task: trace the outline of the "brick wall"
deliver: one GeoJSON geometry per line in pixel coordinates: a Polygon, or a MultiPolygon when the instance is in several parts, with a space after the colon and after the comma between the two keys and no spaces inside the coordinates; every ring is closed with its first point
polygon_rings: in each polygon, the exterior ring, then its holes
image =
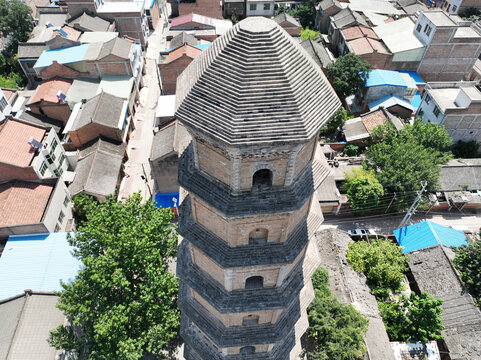
{"type": "Polygon", "coordinates": [[[62,121],[65,126],[68,120],[71,113],[71,110],[67,103],[57,103],[43,102],[39,102],[34,104],[28,104],[32,112],[41,115],[45,115],[53,119],[57,120],[62,121]]]}
{"type": "Polygon", "coordinates": [[[193,13],[219,19],[222,19],[222,9],[219,0],[198,0],[194,3],[179,3],[178,8],[179,6],[179,16],[186,15],[193,13]]]}
{"type": "Polygon", "coordinates": [[[107,138],[118,142],[122,142],[121,134],[119,130],[117,129],[107,127],[97,124],[89,124],[77,130],[68,132],[72,142],[72,144],[76,149],[95,139],[102,136],[107,138]]]}
{"type": "Polygon", "coordinates": [[[38,180],[38,177],[33,168],[34,167],[21,167],[10,164],[0,162],[0,183],[5,182],[11,180],[38,180]]]}
{"type": "Polygon", "coordinates": [[[175,94],[176,88],[177,78],[193,60],[192,58],[185,55],[167,64],[159,64],[159,70],[161,78],[163,94],[175,94]]]}

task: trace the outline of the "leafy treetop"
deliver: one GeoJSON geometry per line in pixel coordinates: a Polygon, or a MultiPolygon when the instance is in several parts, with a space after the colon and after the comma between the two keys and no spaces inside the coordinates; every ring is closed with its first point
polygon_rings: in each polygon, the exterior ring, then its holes
{"type": "Polygon", "coordinates": [[[455,249],[456,255],[453,262],[460,274],[462,280],[467,289],[473,297],[474,300],[477,306],[481,308],[481,240],[470,240],[469,246],[464,245],[455,249]]]}
{"type": "Polygon", "coordinates": [[[384,194],[384,190],[382,186],[376,178],[373,170],[356,169],[355,171],[348,175],[346,175],[346,181],[343,187],[347,192],[350,208],[355,214],[362,214],[366,212],[375,210],[378,208],[380,201],[384,194]]]}
{"type": "Polygon", "coordinates": [[[76,248],[74,255],[82,261],[83,265],[75,280],[69,283],[62,283],[63,290],[58,294],[60,298],[58,306],[72,322],[72,325],[60,326],[51,332],[49,342],[58,349],[66,349],[74,358],[102,360],[121,359],[136,360],[147,354],[151,354],[157,358],[160,351],[165,348],[169,341],[177,336],[180,320],[180,315],[176,303],[178,288],[178,280],[168,270],[168,259],[176,255],[176,232],[171,224],[172,214],[169,210],[156,208],[151,202],[142,203],[141,195],[135,194],[124,202],[118,202],[113,195],[103,205],[93,201],[84,205],[86,213],[86,220],[78,229],[76,235],[69,238],[70,244],[76,248]]]}
{"type": "Polygon", "coordinates": [[[371,67],[369,63],[353,53],[349,53],[336,59],[337,60],[327,66],[327,74],[329,79],[332,83],[338,95],[341,99],[345,99],[346,97],[354,94],[365,86],[371,67]]]}
{"type": "Polygon", "coordinates": [[[28,40],[28,37],[33,28],[33,19],[31,14],[31,10],[29,7],[19,0],[0,0],[0,31],[3,36],[9,39],[7,51],[11,56],[16,53],[19,42],[24,42],[28,40]]]}

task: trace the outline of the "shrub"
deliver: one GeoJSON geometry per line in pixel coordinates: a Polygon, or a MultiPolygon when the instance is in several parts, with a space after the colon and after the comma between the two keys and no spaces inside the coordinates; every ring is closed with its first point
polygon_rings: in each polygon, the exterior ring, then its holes
{"type": "Polygon", "coordinates": [[[347,155],[352,157],[357,156],[359,147],[357,145],[351,144],[349,144],[344,147],[343,152],[347,154],[347,155]]]}

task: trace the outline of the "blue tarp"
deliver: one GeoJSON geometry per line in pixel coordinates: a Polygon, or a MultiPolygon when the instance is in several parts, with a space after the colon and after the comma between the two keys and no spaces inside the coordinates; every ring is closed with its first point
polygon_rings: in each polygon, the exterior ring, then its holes
{"type": "Polygon", "coordinates": [[[81,45],[58,49],[48,50],[44,51],[39,58],[35,64],[33,68],[38,68],[50,66],[54,60],[60,64],[64,64],[82,61],[84,58],[87,50],[90,44],[83,44],[81,45]]]}
{"type": "Polygon", "coordinates": [[[210,44],[211,43],[204,43],[206,44],[195,45],[194,47],[198,49],[203,50],[207,48],[210,44]]]}
{"type": "Polygon", "coordinates": [[[465,234],[461,231],[457,230],[429,221],[425,221],[419,223],[404,227],[393,231],[399,246],[403,247],[403,253],[408,253],[414,251],[438,245],[442,245],[456,247],[463,245],[468,245],[465,234]]]}
{"type": "Polygon", "coordinates": [[[164,208],[170,208],[177,207],[179,204],[179,193],[157,193],[154,198],[156,203],[157,203],[157,207],[164,208]]]}
{"type": "Polygon", "coordinates": [[[0,260],[0,300],[23,293],[27,289],[49,292],[62,290],[60,284],[60,280],[66,282],[76,277],[81,265],[80,261],[71,255],[74,248],[69,245],[67,241],[67,233],[63,232],[60,233],[53,233],[10,236],[7,242],[0,260]]]}
{"type": "Polygon", "coordinates": [[[420,104],[421,104],[422,98],[419,91],[417,91],[411,103],[411,104],[415,109],[419,108],[420,104]]]}
{"type": "Polygon", "coordinates": [[[383,86],[388,85],[393,86],[404,87],[408,87],[404,79],[399,72],[395,71],[386,70],[378,69],[374,69],[369,72],[369,76],[366,82],[366,87],[383,86]]]}

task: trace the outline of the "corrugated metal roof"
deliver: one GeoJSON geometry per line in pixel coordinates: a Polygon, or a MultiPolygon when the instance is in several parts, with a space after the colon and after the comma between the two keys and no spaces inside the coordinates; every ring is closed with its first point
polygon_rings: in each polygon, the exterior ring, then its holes
{"type": "Polygon", "coordinates": [[[179,193],[157,193],[155,196],[155,202],[158,204],[155,206],[162,208],[170,208],[177,207],[179,203],[179,193]]]}
{"type": "Polygon", "coordinates": [[[398,71],[399,73],[403,73],[407,74],[413,79],[417,86],[418,85],[425,85],[425,83],[424,81],[416,71],[398,71]]]}
{"type": "Polygon", "coordinates": [[[62,233],[31,234],[27,235],[10,236],[0,259],[0,299],[4,299],[24,292],[25,289],[31,289],[34,291],[58,291],[62,289],[60,285],[60,280],[67,281],[74,278],[80,268],[80,261],[73,257],[71,253],[74,248],[67,243],[67,233],[62,233]]]}
{"type": "Polygon", "coordinates": [[[65,64],[77,62],[84,60],[84,57],[89,46],[89,44],[84,44],[82,45],[74,46],[66,48],[57,49],[49,50],[44,51],[35,64],[33,68],[38,68],[50,66],[55,60],[60,64],[65,64]]]}
{"type": "Polygon", "coordinates": [[[422,222],[394,230],[393,232],[399,245],[403,248],[403,253],[408,253],[414,251],[438,245],[451,246],[457,247],[463,245],[468,245],[466,237],[462,231],[457,230],[429,221],[422,222]]]}
{"type": "Polygon", "coordinates": [[[383,86],[387,85],[394,86],[403,87],[407,87],[406,82],[403,77],[399,72],[395,71],[386,70],[378,69],[374,69],[369,72],[369,76],[366,82],[366,87],[383,86]]]}
{"type": "Polygon", "coordinates": [[[373,102],[369,103],[368,106],[371,112],[372,111],[376,110],[380,107],[385,107],[383,108],[388,109],[394,105],[398,105],[410,110],[413,112],[415,111],[414,107],[406,100],[402,98],[395,96],[387,96],[383,98],[373,102]]]}

